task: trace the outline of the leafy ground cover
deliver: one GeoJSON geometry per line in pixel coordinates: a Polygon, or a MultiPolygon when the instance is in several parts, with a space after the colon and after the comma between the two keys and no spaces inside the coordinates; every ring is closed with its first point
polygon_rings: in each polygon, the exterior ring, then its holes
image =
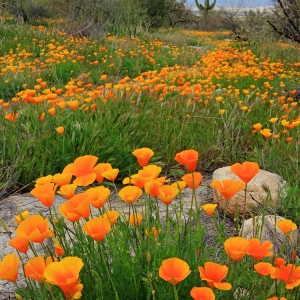
{"type": "MultiPolygon", "coordinates": [[[[270,170],[282,176],[288,183],[287,196],[279,208],[279,213],[299,224],[299,102],[300,70],[299,49],[281,41],[271,41],[265,48],[237,43],[229,38],[228,32],[210,33],[203,32],[164,30],[152,33],[145,33],[139,38],[131,39],[109,35],[96,41],[85,37],[69,37],[58,29],[57,23],[31,26],[16,23],[12,20],[3,20],[0,32],[1,39],[0,48],[0,128],[3,133],[0,140],[1,162],[0,166],[1,190],[3,195],[20,188],[31,190],[37,178],[61,172],[62,168],[77,158],[88,154],[98,157],[99,162],[109,163],[120,170],[119,180],[137,172],[138,167],[131,153],[135,148],[150,147],[155,153],[150,162],[162,166],[169,177],[182,176],[182,168],[174,158],[176,154],[185,149],[197,149],[200,159],[196,168],[201,171],[212,171],[218,167],[244,161],[256,161],[262,169],[270,170]]],[[[119,234],[127,236],[132,230],[123,224],[124,230],[119,234]]],[[[197,240],[202,233],[201,229],[197,234],[189,234],[197,240]]],[[[134,283],[137,295],[140,291],[140,283],[134,283]]],[[[181,288],[185,296],[191,284],[187,284],[187,288],[181,288]]],[[[157,243],[149,244],[147,239],[147,247],[151,245],[156,249],[157,243]]],[[[146,248],[137,255],[145,255],[146,248]]],[[[89,249],[92,240],[86,240],[89,249]]],[[[153,271],[159,267],[156,260],[153,271]]],[[[78,234],[82,237],[83,232],[78,228],[78,234]]],[[[107,289],[114,288],[112,283],[107,289]]],[[[151,286],[151,277],[147,282],[151,286]]],[[[144,291],[149,298],[149,291],[144,291]]],[[[191,246],[189,251],[196,250],[191,246]]],[[[181,241],[177,246],[182,247],[181,241]]]]}

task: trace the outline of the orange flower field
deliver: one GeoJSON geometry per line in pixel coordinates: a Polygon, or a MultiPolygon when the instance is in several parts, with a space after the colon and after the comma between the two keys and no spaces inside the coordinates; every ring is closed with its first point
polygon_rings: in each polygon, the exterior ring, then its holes
{"type": "Polygon", "coordinates": [[[16,230],[12,233],[1,217],[3,230],[7,233],[11,253],[0,258],[0,279],[11,282],[17,299],[74,299],[167,300],[172,299],[219,300],[223,299],[300,300],[299,237],[295,238],[300,220],[299,188],[300,68],[300,48],[280,40],[274,42],[273,49],[235,41],[227,31],[214,32],[162,29],[156,32],[146,32],[134,38],[115,36],[110,33],[98,38],[71,35],[62,29],[63,20],[44,20],[33,25],[20,24],[14,19],[0,19],[4,46],[0,48],[0,127],[3,133],[0,139],[0,201],[15,193],[28,192],[48,210],[48,215],[22,210],[14,218],[16,230]],[[281,175],[286,184],[283,195],[276,206],[267,206],[271,193],[266,186],[267,199],[252,215],[275,215],[273,234],[281,233],[281,244],[265,238],[256,219],[252,219],[253,231],[251,239],[245,236],[247,193],[252,193],[250,185],[262,169],[281,175]],[[241,213],[236,212],[231,221],[226,216],[230,202],[237,194],[242,195],[241,213]],[[227,166],[237,179],[210,180],[212,171],[227,166]],[[225,210],[198,193],[203,188],[218,194],[225,203],[225,210]],[[64,199],[58,206],[57,199],[64,199]],[[277,220],[277,215],[286,218],[277,220]]]}
{"type": "MultiPolygon", "coordinates": [[[[239,235],[226,238],[219,222],[219,233],[216,246],[222,241],[221,255],[214,262],[205,249],[198,256],[194,251],[194,246],[201,244],[198,234],[205,229],[199,219],[201,199],[197,199],[195,192],[198,172],[192,171],[189,162],[193,161],[192,169],[196,169],[198,164],[198,152],[191,149],[176,154],[175,159],[186,165],[186,170],[192,172],[192,184],[188,187],[182,186],[180,182],[171,185],[165,177],[158,177],[163,169],[149,162],[149,154],[155,155],[150,148],[140,148],[132,152],[142,169],[137,173],[124,180],[127,185],[118,191],[121,211],[111,210],[110,190],[101,184],[105,184],[104,178],[113,182],[112,185],[117,189],[115,184],[116,176],[111,177],[106,174],[114,170],[111,165],[106,171],[101,171],[102,178],[97,179],[99,169],[104,163],[97,163],[98,158],[91,155],[79,157],[72,163],[65,167],[61,174],[49,175],[37,179],[35,187],[30,193],[49,209],[50,215],[48,219],[40,215],[32,215],[26,210],[14,218],[18,224],[14,237],[8,244],[17,251],[18,256],[14,253],[6,255],[0,263],[0,279],[16,283],[18,299],[39,299],[43,297],[54,299],[81,299],[95,299],[100,295],[105,295],[105,299],[126,299],[133,296],[142,299],[157,293],[159,299],[182,299],[190,296],[194,299],[222,299],[233,296],[241,287],[246,289],[248,295],[256,295],[261,299],[275,299],[272,295],[290,295],[289,299],[297,299],[300,274],[294,257],[290,257],[288,262],[280,256],[284,254],[284,247],[279,253],[273,252],[273,244],[267,240],[261,243],[259,238],[243,238],[243,225],[239,235]],[[176,196],[185,188],[190,188],[196,205],[191,207],[187,223],[168,215],[168,208],[176,196]],[[118,279],[120,268],[122,264],[129,272],[126,282],[127,292],[123,291],[118,279]],[[52,206],[56,190],[65,197],[65,202],[59,206],[58,211],[52,206]],[[27,287],[20,287],[17,283],[20,262],[22,262],[27,287]],[[147,285],[136,287],[131,280],[138,280],[139,275],[144,276],[142,280],[151,284],[151,289],[147,285]],[[160,215],[162,209],[158,204],[159,200],[167,207],[166,222],[162,222],[160,215]],[[71,196],[67,193],[69,186],[73,190],[80,186],[87,188],[71,196]],[[161,279],[172,285],[174,294],[166,298],[162,295],[169,292],[168,285],[163,283],[161,279]],[[156,194],[152,195],[152,189],[148,190],[145,186],[159,183],[156,194]],[[143,203],[142,213],[137,213],[139,203],[143,203]],[[53,238],[53,247],[49,248],[48,238],[53,238]],[[179,251],[186,243],[189,244],[184,252],[179,251]],[[180,254],[183,259],[176,257],[174,253],[180,254]],[[120,256],[115,260],[116,250],[120,256]],[[36,250],[39,243],[43,248],[36,250]],[[93,289],[88,288],[93,281],[93,289]],[[186,233],[186,225],[190,231],[186,233]],[[243,281],[249,276],[248,281],[243,281]],[[178,286],[182,286],[179,292],[178,286]]],[[[248,183],[258,174],[259,168],[255,162],[245,162],[241,164],[235,164],[230,167],[248,183]]],[[[236,184],[241,183],[239,189],[244,187],[243,181],[224,180],[211,182],[211,187],[218,189],[224,185],[231,193],[224,196],[227,202],[237,193],[236,184]]],[[[291,233],[298,228],[290,219],[276,222],[277,230],[281,230],[286,237],[285,243],[292,239],[291,233]]],[[[203,208],[211,218],[217,217],[214,209],[210,212],[203,208]]],[[[189,184],[185,174],[181,179],[189,184]]],[[[178,212],[182,213],[181,205],[178,212]]],[[[184,201],[180,195],[180,202],[184,201]]]]}

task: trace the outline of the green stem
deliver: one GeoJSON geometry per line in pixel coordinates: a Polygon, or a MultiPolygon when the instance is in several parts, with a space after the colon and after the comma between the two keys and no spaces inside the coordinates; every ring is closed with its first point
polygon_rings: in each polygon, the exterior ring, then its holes
{"type": "Polygon", "coordinates": [[[181,227],[180,224],[181,226],[182,211],[183,206],[182,205],[182,193],[178,183],[177,182],[177,186],[179,190],[180,207],[179,216],[178,226],[179,230],[179,236],[181,232],[181,229],[180,231],[181,227]]]}
{"type": "Polygon", "coordinates": [[[112,209],[111,204],[110,197],[108,197],[108,203],[109,209],[111,212],[112,209]]]}
{"type": "Polygon", "coordinates": [[[150,218],[151,214],[150,201],[150,195],[148,195],[147,199],[145,195],[145,198],[148,203],[148,233],[150,233],[150,218]]]}
{"type": "Polygon", "coordinates": [[[230,198],[229,200],[224,200],[226,201],[225,212],[224,210],[223,222],[225,228],[225,220],[227,212],[227,211],[229,204],[230,198]]]}
{"type": "Polygon", "coordinates": [[[37,258],[38,256],[38,255],[33,245],[32,246],[32,242],[29,242],[29,246],[32,251],[37,258]]]}
{"type": "Polygon", "coordinates": [[[103,250],[99,242],[99,248],[102,261],[105,266],[106,272],[107,270],[108,277],[110,281],[113,288],[115,294],[116,300],[117,300],[121,299],[119,297],[116,289],[112,279],[107,265],[104,258],[103,250]]]}
{"type": "MultiPolygon", "coordinates": [[[[124,217],[125,215],[125,210],[124,212],[123,202],[118,193],[118,192],[115,182],[113,182],[116,192],[116,194],[118,197],[122,211],[124,217]]],[[[110,209],[111,211],[111,208],[110,209]]]]}
{"type": "Polygon", "coordinates": [[[65,136],[63,133],[62,142],[62,146],[63,144],[62,150],[62,154],[64,158],[65,156],[65,136]]]}
{"type": "MultiPolygon", "coordinates": [[[[240,261],[235,261],[234,263],[234,267],[233,276],[230,276],[228,280],[230,283],[232,278],[234,280],[236,279],[236,275],[239,262],[240,261]]],[[[227,299],[232,299],[233,297],[233,292],[231,293],[229,293],[227,299]]]]}
{"type": "Polygon", "coordinates": [[[193,196],[193,192],[192,194],[192,198],[191,205],[189,213],[189,217],[188,221],[189,223],[191,213],[192,211],[193,203],[194,197],[193,196]]]}
{"type": "Polygon", "coordinates": [[[246,205],[247,189],[247,183],[245,183],[245,189],[244,200],[244,204],[243,219],[242,228],[241,232],[241,236],[243,236],[244,227],[246,212],[246,205]]]}
{"type": "MultiPolygon", "coordinates": [[[[177,285],[173,284],[174,292],[174,296],[175,300],[179,300],[178,295],[176,288],[176,286],[177,285]]],[[[173,280],[174,280],[174,279],[173,278],[173,280]]]]}
{"type": "Polygon", "coordinates": [[[159,198],[155,197],[157,212],[157,221],[159,225],[159,229],[161,227],[160,218],[159,207],[158,203],[158,199],[159,198]]]}
{"type": "Polygon", "coordinates": [[[284,242],[280,250],[280,254],[279,252],[278,257],[280,257],[284,251],[286,247],[288,240],[289,235],[287,234],[286,233],[284,242]]]}
{"type": "Polygon", "coordinates": [[[168,238],[170,235],[170,229],[169,214],[169,208],[167,207],[169,207],[167,204],[166,213],[166,222],[167,230],[168,238]]]}

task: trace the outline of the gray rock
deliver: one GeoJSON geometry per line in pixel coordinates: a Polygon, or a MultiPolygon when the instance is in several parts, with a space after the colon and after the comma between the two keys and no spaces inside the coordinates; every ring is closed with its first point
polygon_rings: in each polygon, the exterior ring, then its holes
{"type": "Polygon", "coordinates": [[[254,237],[259,238],[261,242],[268,240],[274,245],[272,251],[277,255],[282,253],[281,257],[283,256],[290,261],[292,255],[297,246],[299,238],[299,234],[298,229],[290,233],[288,238],[284,235],[280,229],[276,225],[277,221],[286,220],[283,217],[274,215],[266,215],[264,216],[259,216],[246,220],[245,220],[243,233],[242,235],[245,239],[249,239],[254,237]],[[282,248],[285,243],[284,250],[282,248]]]}
{"type": "MultiPolygon", "coordinates": [[[[260,214],[265,207],[274,207],[279,204],[280,198],[282,195],[283,188],[286,182],[278,175],[261,169],[258,174],[247,184],[246,207],[246,218],[250,218],[253,215],[260,214]]],[[[233,219],[237,211],[240,218],[243,218],[244,212],[244,203],[245,191],[244,189],[240,191],[229,200],[229,201],[222,197],[218,191],[214,189],[213,198],[214,203],[217,203],[220,210],[224,212],[226,207],[227,201],[228,203],[227,216],[233,219]]],[[[218,169],[213,173],[212,180],[240,180],[239,177],[232,173],[229,166],[218,169]]]]}

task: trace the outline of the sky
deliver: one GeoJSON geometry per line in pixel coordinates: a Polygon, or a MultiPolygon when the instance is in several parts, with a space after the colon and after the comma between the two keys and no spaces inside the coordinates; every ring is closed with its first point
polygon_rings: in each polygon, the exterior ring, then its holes
{"type": "MultiPolygon", "coordinates": [[[[217,0],[216,3],[216,7],[225,6],[223,7],[230,6],[238,6],[244,8],[252,8],[264,6],[269,6],[271,2],[271,0],[217,0]]],[[[187,6],[192,7],[196,7],[195,2],[195,0],[187,0],[187,6]]],[[[204,0],[197,0],[199,1],[199,3],[203,4],[204,2],[204,0]]],[[[210,0],[211,4],[213,1],[214,0],[210,0]]]]}

